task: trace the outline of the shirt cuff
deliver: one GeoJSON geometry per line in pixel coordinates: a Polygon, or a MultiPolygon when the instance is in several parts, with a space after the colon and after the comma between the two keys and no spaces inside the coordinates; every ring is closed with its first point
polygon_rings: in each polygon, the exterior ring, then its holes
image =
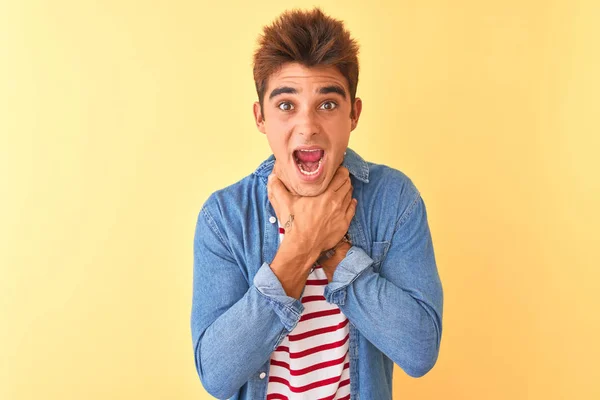
{"type": "Polygon", "coordinates": [[[374,263],[373,259],[361,248],[353,245],[348,251],[344,259],[337,265],[331,282],[325,287],[324,296],[329,303],[344,305],[346,294],[346,288],[364,271],[374,263]]]}
{"type": "Polygon", "coordinates": [[[268,263],[264,262],[257,272],[253,281],[254,285],[259,292],[268,299],[274,310],[287,330],[291,331],[296,325],[304,308],[300,300],[287,295],[279,280],[270,267],[268,263]]]}

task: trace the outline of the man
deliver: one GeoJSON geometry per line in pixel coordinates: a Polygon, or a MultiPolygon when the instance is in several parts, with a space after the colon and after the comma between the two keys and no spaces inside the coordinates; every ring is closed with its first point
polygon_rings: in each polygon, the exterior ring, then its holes
{"type": "Polygon", "coordinates": [[[358,79],[358,46],[340,22],[325,15],[317,8],[311,11],[289,11],[265,28],[254,57],[254,76],[259,97],[253,108],[257,129],[265,134],[273,153],[251,175],[209,196],[198,216],[194,240],[194,272],[191,326],[196,368],[205,390],[216,397],[239,399],[392,399],[392,364],[397,363],[409,376],[418,377],[427,373],[437,361],[442,331],[443,292],[436,265],[425,205],[414,183],[401,172],[386,166],[367,162],[348,147],[350,132],[356,128],[362,107],[361,99],[355,97],[358,79]]]}

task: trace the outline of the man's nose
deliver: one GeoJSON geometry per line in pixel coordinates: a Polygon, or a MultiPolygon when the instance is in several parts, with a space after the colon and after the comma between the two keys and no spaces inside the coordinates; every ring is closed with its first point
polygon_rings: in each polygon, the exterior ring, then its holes
{"type": "Polygon", "coordinates": [[[306,138],[309,138],[316,134],[320,133],[320,125],[317,119],[318,117],[317,113],[313,110],[308,109],[298,114],[298,120],[296,125],[296,129],[297,133],[306,138]]]}

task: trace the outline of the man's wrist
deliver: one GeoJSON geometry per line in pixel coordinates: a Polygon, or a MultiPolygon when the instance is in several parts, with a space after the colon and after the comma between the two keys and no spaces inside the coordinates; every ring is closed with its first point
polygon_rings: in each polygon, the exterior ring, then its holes
{"type": "Polygon", "coordinates": [[[335,261],[336,266],[345,258],[347,253],[352,246],[352,244],[347,242],[340,242],[336,247],[335,254],[332,256],[335,261]]]}
{"type": "Polygon", "coordinates": [[[302,269],[309,271],[321,254],[319,249],[314,249],[305,243],[295,240],[294,236],[290,233],[285,235],[280,246],[280,250],[284,252],[288,255],[294,258],[295,261],[302,264],[302,269]]]}
{"type": "Polygon", "coordinates": [[[348,233],[347,232],[338,243],[332,248],[328,250],[321,253],[317,261],[317,262],[322,263],[331,258],[335,255],[340,247],[347,248],[342,257],[343,259],[347,250],[353,245],[351,241],[348,233]]]}
{"type": "Polygon", "coordinates": [[[347,253],[351,247],[351,244],[347,242],[340,242],[336,247],[335,253],[333,254],[331,258],[326,259],[320,263],[323,269],[327,276],[329,282],[333,281],[333,276],[337,267],[342,260],[346,257],[347,253]]]}
{"type": "Polygon", "coordinates": [[[285,237],[281,244],[274,259],[271,264],[271,268],[273,272],[279,280],[287,295],[296,299],[300,298],[302,292],[311,269],[317,256],[298,244],[285,240],[289,237],[285,237]]]}

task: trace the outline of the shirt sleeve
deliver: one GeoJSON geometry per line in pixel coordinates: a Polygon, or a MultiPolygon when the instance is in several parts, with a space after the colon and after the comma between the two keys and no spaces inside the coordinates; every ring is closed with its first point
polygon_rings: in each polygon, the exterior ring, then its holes
{"type": "Polygon", "coordinates": [[[338,305],[342,311],[364,336],[412,377],[424,376],[435,364],[438,357],[442,332],[443,290],[437,269],[425,204],[419,192],[396,226],[387,254],[377,272],[373,269],[373,259],[361,248],[354,246],[348,252],[345,259],[338,265],[332,281],[324,290],[327,301],[338,305]]]}
{"type": "Polygon", "coordinates": [[[278,344],[295,326],[299,320],[303,307],[300,301],[286,295],[278,280],[267,263],[263,263],[250,286],[232,252],[218,216],[218,208],[209,199],[198,215],[194,238],[193,287],[192,306],[190,323],[196,369],[206,391],[218,398],[230,398],[252,377],[266,371],[261,370],[278,344]]]}
{"type": "Polygon", "coordinates": [[[289,332],[298,324],[298,319],[304,308],[300,300],[287,295],[281,283],[272,270],[269,264],[265,262],[259,269],[256,274],[253,281],[254,285],[258,291],[272,302],[273,309],[280,319],[280,321],[289,332]]]}
{"type": "Polygon", "coordinates": [[[361,248],[353,245],[347,252],[345,257],[340,262],[335,269],[332,281],[326,287],[324,293],[327,300],[332,303],[339,304],[343,304],[346,294],[346,288],[362,273],[373,264],[373,259],[361,248]]]}

